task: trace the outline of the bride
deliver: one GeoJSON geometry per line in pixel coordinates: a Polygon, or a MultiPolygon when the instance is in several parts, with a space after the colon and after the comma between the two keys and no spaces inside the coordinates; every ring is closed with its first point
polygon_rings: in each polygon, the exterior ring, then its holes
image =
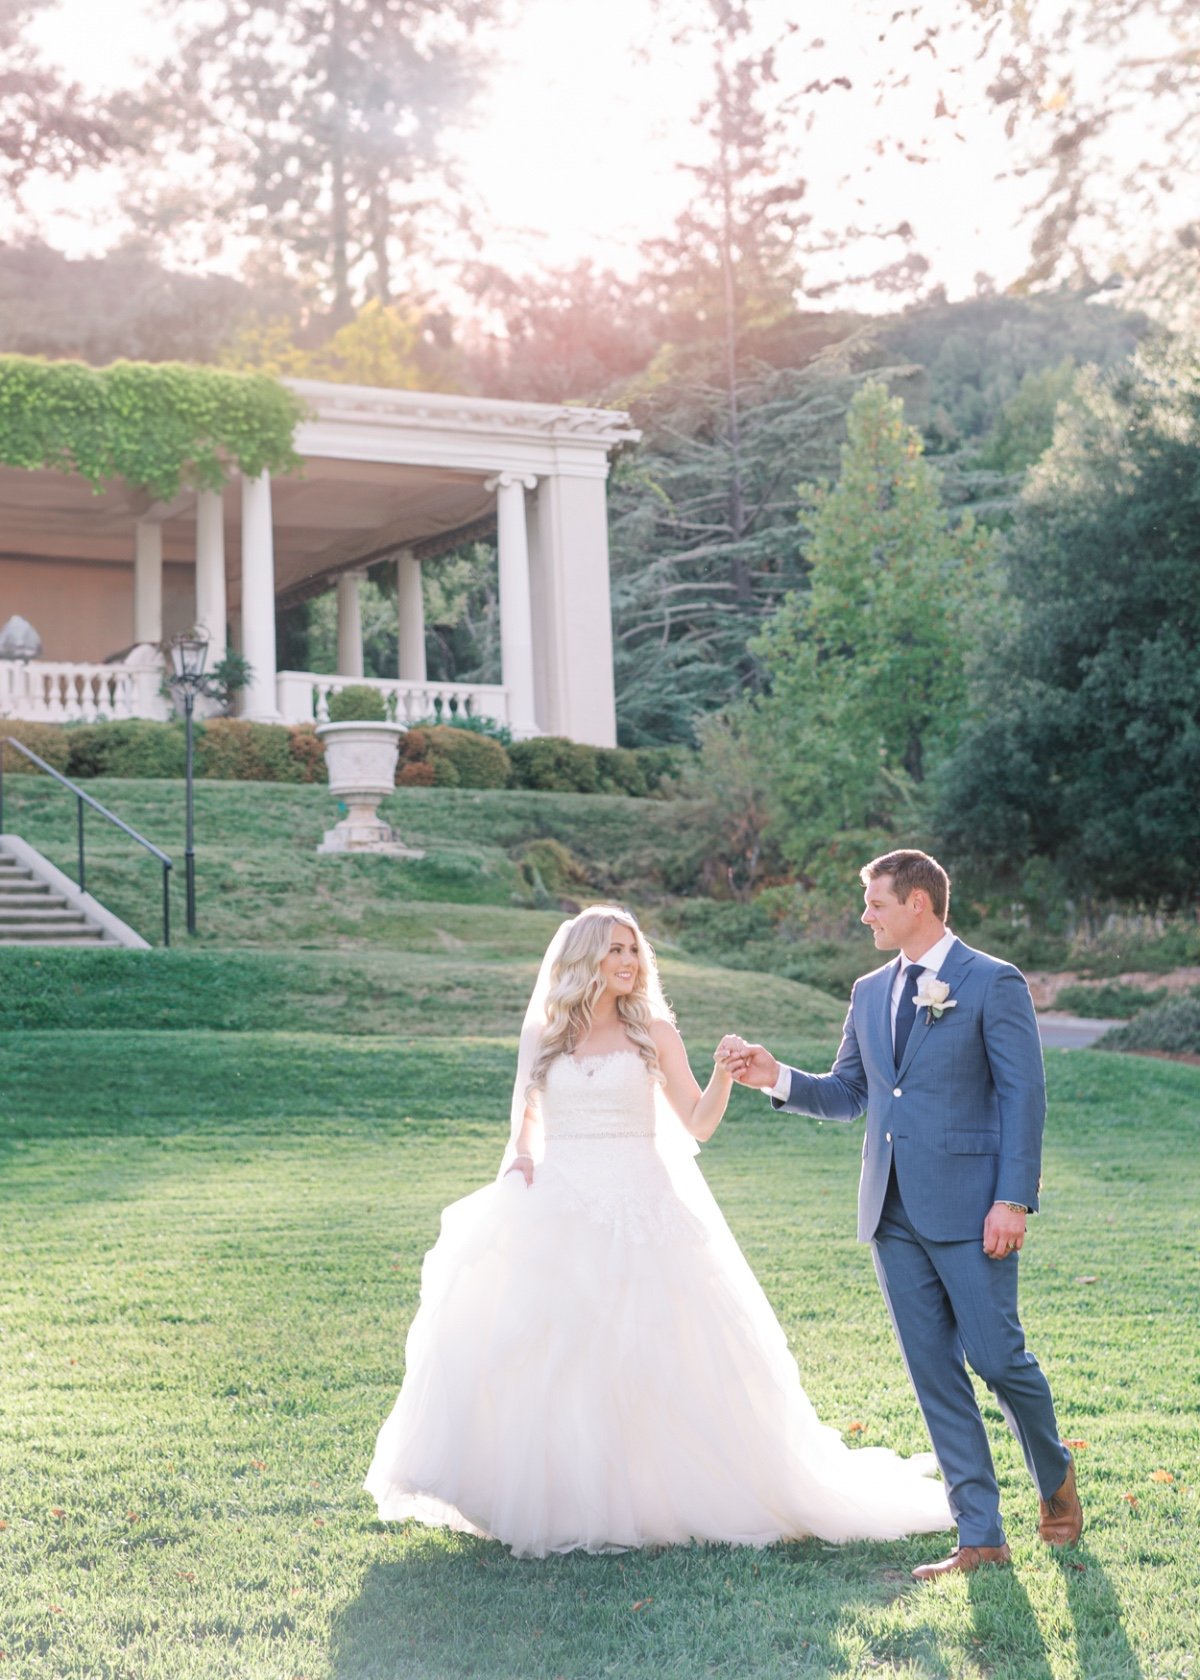
{"type": "Polygon", "coordinates": [[[627,911],[595,905],[563,924],[546,953],[521,1035],[509,1144],[497,1180],[444,1210],[440,1237],[423,1264],[420,1306],[407,1339],[404,1387],[381,1431],[366,1483],[384,1520],[414,1519],[503,1540],[518,1555],[607,1550],[701,1540],[757,1545],[806,1535],[839,1542],[952,1527],[944,1488],[927,1475],[930,1458],[904,1460],[883,1449],[851,1449],[815,1415],[778,1322],[692,1158],[721,1122],[732,1084],[721,1057],[741,1041],[723,1039],[708,1087],[700,1091],[663,994],[652,950],[627,911]]]}

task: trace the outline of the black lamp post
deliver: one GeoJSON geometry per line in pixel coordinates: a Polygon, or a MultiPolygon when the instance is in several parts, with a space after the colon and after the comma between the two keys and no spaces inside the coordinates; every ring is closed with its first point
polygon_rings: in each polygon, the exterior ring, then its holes
{"type": "Polygon", "coordinates": [[[207,690],[204,670],[208,648],[207,638],[199,634],[191,632],[173,637],[170,648],[173,670],[170,686],[182,694],[185,716],[186,843],[185,848],[186,910],[187,932],[192,935],[196,934],[193,785],[193,714],[196,695],[207,690]]]}

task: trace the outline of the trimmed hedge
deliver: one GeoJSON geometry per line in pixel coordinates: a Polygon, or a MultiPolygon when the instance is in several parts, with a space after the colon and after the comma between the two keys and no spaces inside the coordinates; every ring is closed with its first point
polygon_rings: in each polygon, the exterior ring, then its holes
{"type": "Polygon", "coordinates": [[[331,694],[328,703],[328,716],[331,723],[356,722],[387,722],[387,707],[382,693],[369,685],[355,683],[331,694]]]}
{"type": "MultiPolygon", "coordinates": [[[[480,730],[448,725],[423,725],[409,729],[401,736],[396,785],[483,788],[513,787],[536,791],[669,797],[687,750],[674,748],[602,749],[554,736],[505,745],[480,730]]],[[[12,735],[74,780],[102,777],[178,779],[185,773],[184,723],[132,719],[90,724],[54,724],[0,719],[0,736],[12,735]]],[[[207,779],[321,783],[328,780],[322,747],[313,725],[284,726],[221,717],[195,722],[195,775],[207,779]]],[[[36,769],[21,754],[5,748],[3,769],[19,773],[36,769]]],[[[366,687],[344,690],[335,699],[366,692],[377,703],[379,695],[366,687]]]]}
{"type": "Polygon", "coordinates": [[[396,785],[460,786],[474,788],[499,788],[508,785],[511,775],[510,755],[497,740],[472,730],[443,725],[410,728],[401,739],[396,785]]]}

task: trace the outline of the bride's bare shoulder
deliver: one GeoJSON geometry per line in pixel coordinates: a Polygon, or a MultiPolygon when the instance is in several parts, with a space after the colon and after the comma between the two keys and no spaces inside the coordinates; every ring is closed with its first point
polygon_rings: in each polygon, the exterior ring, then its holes
{"type": "Polygon", "coordinates": [[[649,1025],[649,1031],[660,1054],[664,1054],[675,1048],[683,1049],[683,1043],[680,1033],[673,1023],[664,1019],[653,1019],[649,1025]]]}

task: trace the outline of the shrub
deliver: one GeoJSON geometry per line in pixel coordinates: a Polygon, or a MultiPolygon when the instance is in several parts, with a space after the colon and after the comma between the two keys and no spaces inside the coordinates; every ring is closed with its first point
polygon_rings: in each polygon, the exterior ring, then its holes
{"type": "MultiPolygon", "coordinates": [[[[36,753],[54,768],[69,775],[69,753],[64,731],[60,726],[38,722],[0,718],[0,736],[19,741],[36,753]]],[[[3,770],[7,772],[40,774],[37,768],[23,754],[6,745],[3,749],[3,770]]]]}
{"type": "Polygon", "coordinates": [[[634,797],[647,797],[649,790],[649,784],[642,764],[635,750],[622,748],[594,748],[596,758],[600,791],[606,793],[619,793],[634,797]]]}
{"type": "Polygon", "coordinates": [[[436,776],[435,766],[429,761],[410,760],[399,765],[396,778],[396,786],[431,786],[435,784],[436,776]]]}
{"type": "Polygon", "coordinates": [[[308,783],[322,783],[328,780],[323,745],[312,724],[301,724],[290,729],[288,747],[289,755],[299,769],[298,780],[308,783]]]}
{"type": "Polygon", "coordinates": [[[520,788],[544,791],[594,793],[601,790],[597,749],[562,737],[543,736],[517,743],[509,749],[514,785],[520,788]]]}
{"type": "MultiPolygon", "coordinates": [[[[68,726],[62,730],[70,767],[68,773],[79,777],[106,776],[129,778],[168,779],[184,776],[185,767],[185,735],[183,722],[164,723],[140,718],[100,724],[68,726]]],[[[203,725],[198,725],[195,737],[198,750],[203,736],[203,725]]]]}
{"type": "Polygon", "coordinates": [[[506,786],[510,780],[511,766],[509,754],[499,741],[487,735],[454,726],[435,726],[427,731],[429,755],[436,765],[441,761],[448,761],[456,771],[458,785],[474,788],[498,788],[506,786]]]}
{"type": "Polygon", "coordinates": [[[1129,1018],[1163,1000],[1167,995],[1166,987],[1143,991],[1127,984],[1109,982],[1097,985],[1072,985],[1064,987],[1055,996],[1053,1009],[1082,1015],[1103,1018],[1129,1018]]]}
{"type": "Polygon", "coordinates": [[[585,867],[569,848],[556,839],[545,837],[533,840],[524,847],[517,860],[524,880],[531,890],[535,905],[545,908],[559,902],[565,895],[573,897],[589,889],[589,877],[585,867]]]}
{"type": "Polygon", "coordinates": [[[286,726],[220,717],[207,721],[199,735],[197,750],[197,774],[207,779],[281,782],[294,782],[302,779],[301,767],[290,751],[291,732],[286,726]]]}
{"type": "Polygon", "coordinates": [[[350,685],[330,695],[328,709],[330,722],[387,721],[387,709],[382,693],[374,688],[366,685],[350,685]]]}
{"type": "Polygon", "coordinates": [[[1112,1029],[1098,1041],[1097,1048],[1118,1051],[1156,1050],[1172,1054],[1200,1055],[1200,990],[1187,995],[1170,998],[1142,1012],[1126,1025],[1112,1029]]]}

